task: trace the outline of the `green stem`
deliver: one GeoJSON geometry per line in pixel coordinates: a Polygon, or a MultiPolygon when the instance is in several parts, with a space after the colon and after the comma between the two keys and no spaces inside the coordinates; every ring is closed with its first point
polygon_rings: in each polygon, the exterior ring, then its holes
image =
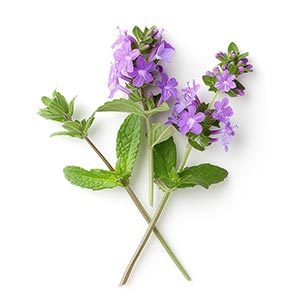
{"type": "MultiPolygon", "coordinates": [[[[177,267],[183,275],[187,280],[190,280],[190,277],[176,256],[159,231],[155,226],[153,230],[153,231],[160,242],[166,251],[177,267]]],[[[124,187],[130,197],[133,201],[137,208],[148,224],[152,221],[149,215],[136,195],[129,185],[124,187]]],[[[85,141],[86,141],[105,164],[110,171],[114,171],[114,168],[112,166],[104,156],[94,144],[88,137],[84,137],[85,141]]]]}
{"type": "Polygon", "coordinates": [[[215,91],[215,94],[210,103],[209,104],[208,109],[211,109],[219,93],[219,89],[216,93],[215,91]]]}
{"type": "Polygon", "coordinates": [[[148,201],[150,206],[153,206],[153,202],[154,184],[154,177],[153,172],[154,174],[153,167],[153,149],[151,145],[150,138],[151,140],[151,124],[150,117],[146,117],[148,118],[145,118],[147,133],[145,134],[147,134],[149,158],[149,163],[148,161],[149,166],[148,191],[148,201]]]}
{"type": "Polygon", "coordinates": [[[192,147],[188,142],[187,147],[187,148],[182,160],[179,166],[177,171],[180,172],[182,171],[184,167],[191,152],[192,148],[192,147]]]}
{"type": "MultiPolygon", "coordinates": [[[[152,232],[155,227],[158,220],[161,215],[169,197],[171,195],[171,191],[166,191],[153,218],[152,219],[138,247],[135,252],[126,269],[121,280],[120,285],[121,286],[125,285],[127,282],[133,269],[135,264],[147,243],[152,232]]],[[[192,148],[191,144],[187,144],[187,149],[179,166],[177,172],[181,172],[183,169],[191,152],[192,148]]],[[[188,275],[188,277],[185,276],[187,280],[191,280],[191,279],[188,275]]]]}
{"type": "Polygon", "coordinates": [[[163,197],[157,210],[154,216],[149,224],[148,228],[143,237],[130,262],[125,271],[120,283],[120,287],[126,284],[129,278],[135,264],[138,258],[146,244],[149,239],[150,236],[164,208],[171,193],[172,192],[166,192],[163,197]]]}

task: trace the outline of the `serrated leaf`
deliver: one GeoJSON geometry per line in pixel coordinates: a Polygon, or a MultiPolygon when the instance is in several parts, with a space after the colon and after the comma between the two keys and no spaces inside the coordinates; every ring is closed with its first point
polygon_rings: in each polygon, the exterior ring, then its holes
{"type": "Polygon", "coordinates": [[[172,188],[175,185],[172,183],[172,179],[174,179],[174,171],[176,167],[177,159],[177,155],[176,146],[174,142],[173,137],[170,137],[169,139],[161,143],[156,145],[153,149],[154,172],[154,177],[157,178],[162,179],[168,187],[172,188]]]}
{"type": "Polygon", "coordinates": [[[125,119],[118,132],[117,137],[117,147],[116,149],[117,155],[116,172],[123,177],[127,178],[131,175],[136,159],[140,144],[141,140],[141,118],[139,115],[131,114],[125,119]]]}
{"type": "Polygon", "coordinates": [[[174,130],[174,127],[171,125],[165,125],[157,123],[152,123],[151,127],[150,138],[150,147],[153,147],[158,144],[165,141],[170,138],[173,134],[174,130]]]}
{"type": "Polygon", "coordinates": [[[99,169],[92,169],[88,171],[80,167],[74,166],[68,166],[64,168],[64,174],[67,180],[71,183],[82,188],[85,188],[95,190],[99,190],[116,187],[117,186],[123,186],[120,182],[120,178],[113,172],[99,169]]]}
{"type": "Polygon", "coordinates": [[[97,109],[97,112],[109,111],[122,112],[131,113],[140,115],[144,115],[144,111],[142,109],[137,103],[124,99],[120,98],[122,99],[116,99],[105,103],[97,109]]]}
{"type": "Polygon", "coordinates": [[[145,111],[143,111],[144,115],[149,117],[150,116],[151,116],[157,113],[167,111],[169,110],[169,107],[167,103],[165,102],[163,102],[160,106],[151,110],[145,111]]]}
{"type": "Polygon", "coordinates": [[[222,181],[227,177],[228,173],[225,169],[214,165],[208,164],[201,164],[201,165],[189,167],[185,168],[182,172],[179,173],[180,179],[180,183],[176,187],[181,188],[193,187],[197,185],[200,185],[205,188],[209,188],[210,185],[218,183],[222,181]]]}
{"type": "Polygon", "coordinates": [[[234,42],[231,42],[228,47],[228,52],[230,55],[231,51],[234,51],[237,55],[239,52],[239,50],[237,46],[234,42]]]}

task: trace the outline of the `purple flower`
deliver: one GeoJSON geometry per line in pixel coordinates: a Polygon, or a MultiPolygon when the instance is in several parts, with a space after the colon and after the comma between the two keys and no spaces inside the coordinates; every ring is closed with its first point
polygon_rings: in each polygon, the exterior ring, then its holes
{"type": "Polygon", "coordinates": [[[226,153],[228,151],[228,147],[232,138],[235,134],[233,128],[238,126],[236,126],[232,127],[230,122],[228,121],[225,125],[225,127],[224,128],[212,131],[211,130],[211,135],[214,135],[221,134],[221,136],[217,138],[210,138],[210,142],[220,142],[223,146],[226,153]]]}
{"type": "Polygon", "coordinates": [[[193,79],[193,84],[194,85],[190,86],[190,82],[187,82],[187,87],[183,89],[182,90],[183,94],[183,98],[182,100],[175,103],[174,110],[177,114],[181,113],[185,108],[191,104],[194,104],[198,106],[200,103],[200,101],[197,95],[198,89],[199,91],[200,85],[195,83],[197,82],[194,80],[193,79]]]}
{"type": "Polygon", "coordinates": [[[163,103],[162,102],[167,100],[171,97],[175,98],[176,100],[179,96],[179,93],[176,87],[178,86],[178,83],[175,78],[173,78],[169,79],[168,75],[165,73],[161,73],[161,81],[157,81],[156,84],[156,86],[162,90],[161,97],[158,103],[158,107],[159,106],[163,103]]]}
{"type": "Polygon", "coordinates": [[[219,90],[220,90],[223,92],[227,92],[231,89],[235,88],[236,86],[235,82],[233,80],[235,79],[235,75],[230,74],[228,70],[225,70],[222,75],[221,73],[216,74],[217,81],[214,86],[219,90]]]}
{"type": "Polygon", "coordinates": [[[113,43],[112,47],[113,49],[118,47],[122,45],[127,42],[136,42],[136,40],[131,36],[126,33],[129,31],[125,30],[121,30],[118,26],[117,28],[119,31],[119,36],[117,40],[113,43]]]}
{"type": "Polygon", "coordinates": [[[117,63],[117,66],[120,71],[133,72],[134,66],[133,68],[133,63],[132,61],[140,55],[140,51],[137,49],[132,50],[131,47],[131,42],[129,41],[125,43],[118,49],[116,51],[114,54],[114,57],[117,63]]]}
{"type": "Polygon", "coordinates": [[[183,96],[184,100],[189,103],[193,101],[197,95],[197,93],[200,87],[200,84],[196,84],[196,82],[197,81],[193,80],[193,84],[194,85],[190,86],[190,82],[187,82],[187,87],[183,89],[182,88],[183,96]]]}
{"type": "Polygon", "coordinates": [[[187,107],[187,110],[183,110],[178,116],[178,119],[176,120],[176,124],[179,128],[180,132],[185,135],[189,132],[191,132],[197,135],[201,133],[202,129],[202,125],[198,123],[202,122],[205,117],[204,113],[200,112],[196,114],[196,105],[192,104],[187,107]]]}
{"type": "Polygon", "coordinates": [[[119,80],[121,78],[125,79],[126,77],[122,75],[116,66],[117,65],[112,64],[109,76],[108,85],[108,86],[111,91],[109,98],[113,98],[115,92],[119,90],[123,91],[124,93],[129,94],[129,90],[128,90],[124,87],[120,85],[119,80]]]}
{"type": "Polygon", "coordinates": [[[150,55],[149,60],[154,59],[163,60],[169,63],[171,62],[171,56],[174,54],[175,50],[170,44],[165,41],[162,41],[153,49],[151,54],[150,55]]]}
{"type": "Polygon", "coordinates": [[[227,123],[230,117],[233,116],[233,112],[232,108],[227,104],[229,104],[229,100],[225,97],[221,100],[223,101],[216,101],[214,104],[215,110],[212,115],[213,118],[220,121],[224,123],[227,123]]]}
{"type": "Polygon", "coordinates": [[[136,87],[141,87],[144,83],[148,84],[152,82],[153,81],[153,77],[151,73],[150,72],[154,71],[156,66],[154,62],[149,62],[148,64],[143,56],[139,56],[136,63],[136,66],[133,71],[127,74],[133,78],[134,78],[133,83],[136,87]]]}

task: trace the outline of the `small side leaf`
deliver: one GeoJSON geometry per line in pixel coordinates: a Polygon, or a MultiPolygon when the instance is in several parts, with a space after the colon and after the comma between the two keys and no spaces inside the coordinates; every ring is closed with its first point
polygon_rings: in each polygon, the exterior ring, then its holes
{"type": "Polygon", "coordinates": [[[131,113],[140,115],[144,115],[144,111],[142,109],[137,103],[124,99],[116,99],[105,103],[97,109],[97,112],[109,111],[122,112],[131,113]]]}
{"type": "Polygon", "coordinates": [[[117,186],[122,186],[120,182],[119,178],[114,172],[98,169],[92,169],[88,171],[80,167],[74,166],[68,166],[64,168],[64,174],[67,180],[74,185],[84,188],[95,190],[100,190],[109,188],[113,188],[117,186]]]}
{"type": "Polygon", "coordinates": [[[180,182],[177,186],[179,188],[194,187],[192,186],[200,185],[205,188],[209,188],[210,185],[218,183],[222,181],[227,177],[228,173],[225,169],[214,165],[208,164],[201,164],[201,165],[189,167],[185,168],[182,172],[178,173],[181,179],[180,182]]]}
{"type": "Polygon", "coordinates": [[[117,137],[117,147],[116,149],[117,155],[116,172],[121,176],[128,180],[132,172],[139,148],[141,140],[141,118],[139,115],[131,114],[125,119],[118,132],[117,137]]]}
{"type": "Polygon", "coordinates": [[[237,55],[239,52],[239,50],[237,46],[234,42],[231,42],[228,47],[228,52],[230,55],[231,51],[234,51],[237,55]]]}
{"type": "Polygon", "coordinates": [[[150,147],[153,147],[158,144],[165,141],[170,138],[173,134],[174,130],[174,127],[171,125],[165,125],[157,123],[152,123],[151,129],[150,140],[150,147]]]}
{"type": "Polygon", "coordinates": [[[137,41],[141,42],[142,41],[144,37],[144,33],[142,31],[138,26],[135,26],[132,31],[134,36],[136,37],[137,41]]]}

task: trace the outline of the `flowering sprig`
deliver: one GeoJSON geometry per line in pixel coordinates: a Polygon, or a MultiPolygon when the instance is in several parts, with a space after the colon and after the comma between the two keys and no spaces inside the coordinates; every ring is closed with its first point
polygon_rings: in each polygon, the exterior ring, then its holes
{"type": "Polygon", "coordinates": [[[119,284],[125,285],[139,256],[142,252],[153,231],[173,261],[186,279],[190,281],[190,277],[156,227],[158,221],[171,194],[178,189],[200,186],[207,189],[213,184],[222,182],[229,173],[223,168],[207,163],[191,166],[186,166],[192,148],[203,152],[216,142],[221,143],[227,153],[232,138],[235,134],[236,125],[232,125],[233,110],[228,97],[244,96],[245,88],[238,79],[241,75],[254,70],[247,58],[248,53],[241,53],[234,42],[229,45],[227,53],[219,52],[215,57],[221,62],[202,77],[204,82],[214,94],[208,102],[198,95],[200,84],[193,80],[179,92],[177,80],[166,73],[164,69],[164,63],[170,63],[176,49],[163,37],[163,31],[153,26],[142,30],[136,26],[131,33],[119,29],[119,36],[112,46],[114,53],[108,83],[111,99],[118,92],[123,92],[125,96],[104,103],[87,119],[73,120],[74,99],[69,102],[56,90],[51,97],[43,97],[42,101],[45,107],[38,112],[42,117],[61,123],[64,130],[52,135],[67,135],[85,140],[107,166],[108,170],[98,169],[87,170],[77,166],[67,166],[64,170],[65,177],[70,183],[87,189],[98,190],[119,187],[124,188],[149,225],[119,284]],[[118,131],[116,151],[117,162],[114,168],[90,139],[88,134],[97,112],[114,112],[129,113],[118,131]],[[141,141],[145,135],[147,140],[149,171],[149,204],[153,205],[154,182],[164,193],[152,220],[130,186],[132,172],[137,158],[141,141]],[[187,137],[187,147],[180,163],[177,162],[177,148],[173,137],[174,129],[187,137]],[[165,123],[154,122],[155,115],[169,111],[169,105],[173,107],[165,123]],[[220,93],[226,94],[218,100],[220,93]],[[141,122],[145,123],[144,130],[141,122]]]}

